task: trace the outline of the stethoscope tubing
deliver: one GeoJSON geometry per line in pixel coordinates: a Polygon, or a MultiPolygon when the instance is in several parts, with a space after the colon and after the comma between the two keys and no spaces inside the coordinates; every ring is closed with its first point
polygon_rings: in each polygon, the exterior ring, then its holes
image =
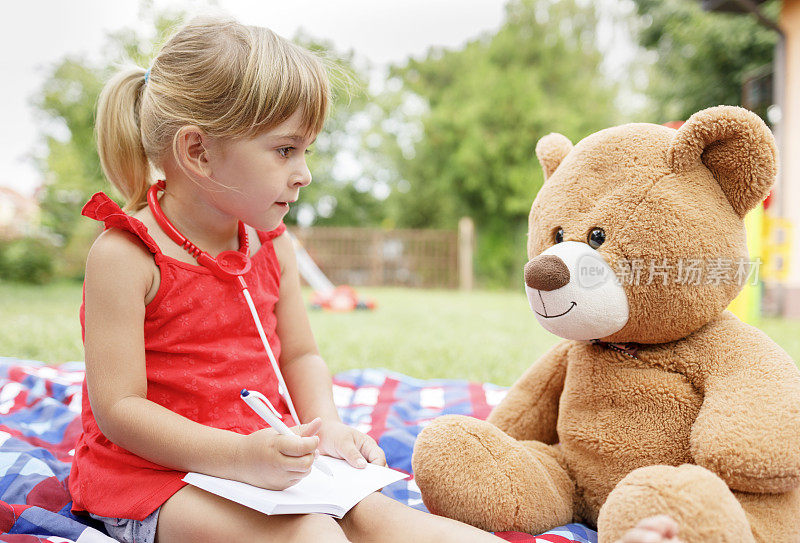
{"type": "Polygon", "coordinates": [[[243,277],[238,277],[242,292],[247,304],[261,340],[279,383],[278,392],[285,400],[293,418],[299,424],[300,420],[296,412],[287,387],[276,359],[267,339],[254,303],[250,294],[246,283],[243,277]]]}

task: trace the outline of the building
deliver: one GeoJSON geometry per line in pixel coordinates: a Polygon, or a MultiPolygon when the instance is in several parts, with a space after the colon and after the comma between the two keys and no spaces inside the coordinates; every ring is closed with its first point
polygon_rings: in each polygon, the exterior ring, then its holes
{"type": "Polygon", "coordinates": [[[34,234],[39,229],[40,219],[39,206],[35,198],[27,197],[9,188],[0,186],[0,239],[11,239],[34,234]]]}

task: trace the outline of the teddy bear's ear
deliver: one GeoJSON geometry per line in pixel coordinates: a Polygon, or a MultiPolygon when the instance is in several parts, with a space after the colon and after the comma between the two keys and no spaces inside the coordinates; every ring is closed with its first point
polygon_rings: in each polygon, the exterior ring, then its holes
{"type": "Polygon", "coordinates": [[[536,145],[535,152],[538,159],[543,169],[545,181],[549,178],[557,168],[567,154],[572,150],[573,146],[569,139],[563,135],[558,133],[550,133],[539,140],[536,145]]]}
{"type": "Polygon", "coordinates": [[[691,116],[676,133],[668,155],[673,170],[677,172],[687,172],[701,163],[710,170],[737,214],[742,217],[766,197],[775,179],[777,170],[777,152],[773,135],[759,116],[743,108],[731,106],[717,106],[700,111],[691,116]]]}

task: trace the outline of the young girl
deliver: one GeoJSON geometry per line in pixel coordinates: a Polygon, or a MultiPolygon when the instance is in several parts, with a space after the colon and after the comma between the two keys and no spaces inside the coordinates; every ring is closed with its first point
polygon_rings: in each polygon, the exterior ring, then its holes
{"type": "Polygon", "coordinates": [[[496,537],[469,526],[414,510],[377,493],[365,498],[340,521],[320,514],[268,516],[183,483],[182,478],[188,470],[233,479],[270,489],[285,489],[307,476],[317,453],[342,458],[357,467],[386,460],[373,439],[341,423],[332,401],[332,380],[315,344],[302,302],[296,260],[282,220],[311,178],[304,156],[323,125],[330,95],[326,73],[317,57],[266,29],[246,26],[231,20],[205,18],[187,23],[165,44],[148,71],[134,68],[119,74],[108,83],[100,96],[96,129],[103,171],[127,201],[126,214],[102,193],[95,195],[82,212],[106,225],[88,255],[81,317],[84,333],[86,369],[81,434],[69,482],[76,512],[87,512],[103,522],[112,536],[126,542],[225,541],[497,541],[496,537]],[[279,393],[280,380],[269,361],[237,279],[229,280],[197,262],[198,249],[173,240],[160,214],[197,247],[212,257],[229,250],[251,255],[250,270],[243,275],[300,420],[294,430],[302,439],[278,435],[237,397],[243,387],[263,392],[289,421],[289,405],[279,393]],[[165,181],[147,205],[151,166],[163,172],[165,181]]]}
{"type": "Polygon", "coordinates": [[[364,499],[340,521],[318,514],[268,516],[182,482],[185,472],[193,471],[283,490],[307,476],[317,453],[345,459],[355,467],[386,462],[375,440],[341,423],[333,403],[331,378],[315,344],[301,298],[296,260],[281,220],[311,178],[304,156],[324,123],[329,97],[328,79],[318,58],[267,30],[222,19],[196,19],[180,29],[163,47],[149,70],[131,69],[112,78],[100,96],[97,121],[98,147],[104,173],[127,200],[126,214],[101,192],[92,198],[82,213],[106,224],[88,255],[82,312],[86,363],[81,434],[69,480],[74,512],[86,512],[103,522],[111,535],[123,542],[226,541],[499,541],[492,535],[461,523],[413,510],[376,492],[364,499]],[[289,421],[292,408],[281,393],[280,376],[269,362],[238,280],[200,262],[200,250],[222,262],[251,263],[242,273],[299,418],[294,429],[301,439],[278,435],[237,398],[242,387],[262,391],[289,421]],[[166,180],[152,189],[148,206],[151,166],[162,171],[166,180]]]}

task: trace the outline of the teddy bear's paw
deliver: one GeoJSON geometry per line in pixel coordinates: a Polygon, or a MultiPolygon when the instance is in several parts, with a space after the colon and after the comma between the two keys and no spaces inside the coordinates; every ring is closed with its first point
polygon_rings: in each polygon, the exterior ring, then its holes
{"type": "Polygon", "coordinates": [[[431,512],[465,522],[488,531],[519,531],[539,533],[571,521],[573,516],[573,483],[553,455],[546,453],[547,446],[542,444],[540,449],[515,440],[491,424],[484,421],[468,417],[449,415],[435,420],[423,430],[416,442],[412,462],[414,473],[425,504],[431,512]]]}
{"type": "Polygon", "coordinates": [[[632,471],[616,485],[601,508],[598,519],[598,529],[599,543],[614,543],[628,530],[644,518],[664,514],[674,519],[679,525],[678,538],[685,543],[751,543],[755,541],[744,509],[722,479],[706,469],[699,466],[687,464],[678,467],[659,465],[643,467],[632,471]]]}

